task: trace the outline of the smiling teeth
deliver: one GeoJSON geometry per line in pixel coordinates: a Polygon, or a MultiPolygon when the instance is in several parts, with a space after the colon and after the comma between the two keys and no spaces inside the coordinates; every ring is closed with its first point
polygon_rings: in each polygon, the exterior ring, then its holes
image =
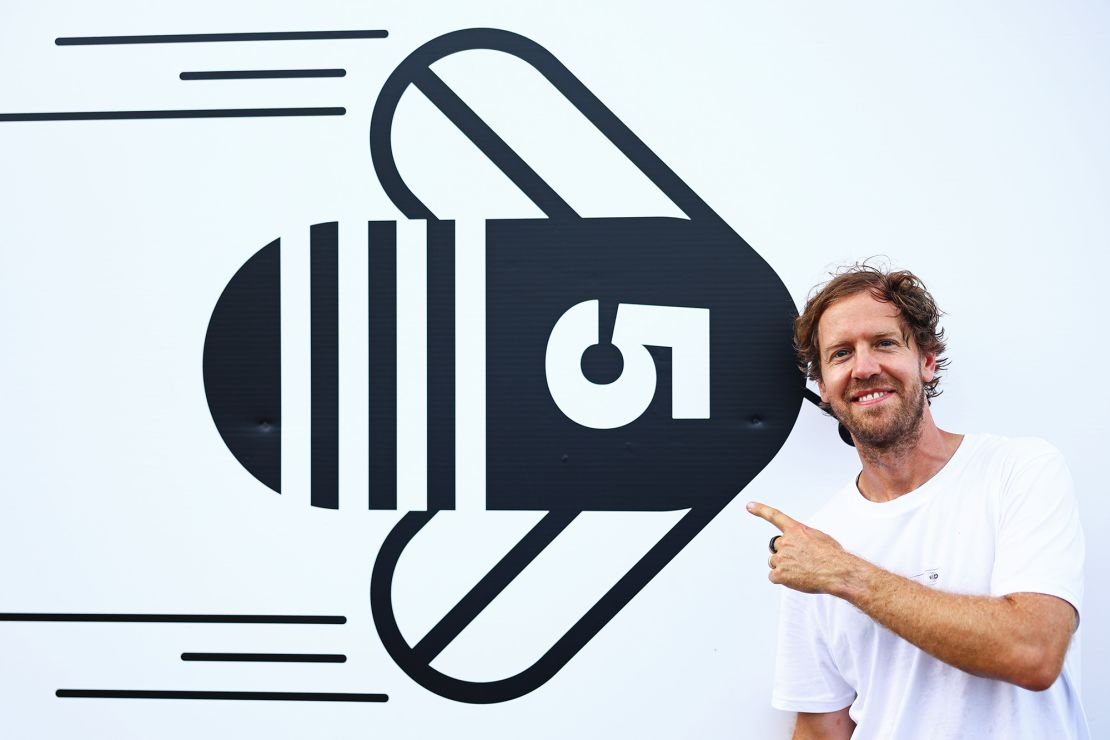
{"type": "Polygon", "coordinates": [[[876,391],[865,395],[857,399],[860,402],[869,401],[878,398],[884,394],[880,391],[876,391]]]}

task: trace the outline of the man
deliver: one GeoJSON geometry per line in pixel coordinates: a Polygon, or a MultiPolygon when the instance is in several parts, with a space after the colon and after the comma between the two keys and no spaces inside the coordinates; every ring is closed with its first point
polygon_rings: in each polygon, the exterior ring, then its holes
{"type": "Polygon", "coordinates": [[[774,508],[752,501],[747,509],[782,531],[771,540],[769,580],[784,587],[773,706],[798,713],[794,740],[810,738],[1006,738],[1088,738],[1069,649],[1081,606],[1084,544],[1070,478],[1059,452],[1041,440],[953,434],[937,428],[929,407],[947,360],[935,302],[915,275],[858,265],[840,272],[811,297],[795,326],[795,342],[803,368],[818,385],[824,406],[850,434],[863,468],[806,526],[774,508]]]}

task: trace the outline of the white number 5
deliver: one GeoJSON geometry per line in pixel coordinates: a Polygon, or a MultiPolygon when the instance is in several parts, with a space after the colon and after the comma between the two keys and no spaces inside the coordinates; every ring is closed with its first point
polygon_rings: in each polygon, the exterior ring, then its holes
{"type": "Polygon", "coordinates": [[[568,418],[583,426],[599,429],[612,429],[631,423],[647,410],[656,392],[657,371],[647,346],[672,347],[672,418],[705,419],[710,418],[709,309],[698,308],[623,304],[618,305],[612,341],[623,357],[623,372],[610,384],[595,384],[582,375],[581,362],[584,351],[599,342],[599,301],[591,300],[577,304],[566,311],[555,324],[547,344],[545,367],[548,386],[555,403],[568,418]]]}

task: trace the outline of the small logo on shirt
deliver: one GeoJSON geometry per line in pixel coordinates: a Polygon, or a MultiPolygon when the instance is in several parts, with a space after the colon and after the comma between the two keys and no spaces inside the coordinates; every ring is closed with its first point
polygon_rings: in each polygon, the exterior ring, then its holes
{"type": "Polygon", "coordinates": [[[932,586],[936,585],[939,580],[939,573],[938,569],[928,569],[911,577],[912,579],[923,583],[926,585],[932,586]]]}

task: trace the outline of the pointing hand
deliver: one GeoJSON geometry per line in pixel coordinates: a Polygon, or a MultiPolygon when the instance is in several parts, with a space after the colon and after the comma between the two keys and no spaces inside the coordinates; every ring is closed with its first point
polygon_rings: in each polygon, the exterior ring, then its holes
{"type": "Polygon", "coordinates": [[[844,550],[837,541],[825,533],[802,524],[777,509],[758,502],[749,502],[746,508],[750,513],[767,521],[783,533],[772,540],[773,552],[768,560],[770,581],[806,593],[824,593],[842,596],[857,573],[862,561],[844,550]]]}

